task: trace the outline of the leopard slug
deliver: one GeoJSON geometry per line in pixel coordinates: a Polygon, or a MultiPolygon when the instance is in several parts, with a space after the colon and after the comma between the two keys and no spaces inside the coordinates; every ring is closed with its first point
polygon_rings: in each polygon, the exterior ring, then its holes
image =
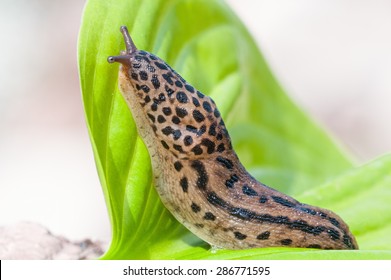
{"type": "Polygon", "coordinates": [[[107,57],[109,63],[120,62],[118,80],[119,88],[133,115],[138,131],[144,142],[150,155],[156,189],[163,203],[178,221],[199,237],[216,248],[237,249],[260,247],[284,246],[326,249],[358,249],[357,242],[344,221],[331,211],[304,204],[257,181],[244,168],[233,149],[227,129],[213,100],[196,89],[188,83],[164,61],[151,53],[137,49],[124,25],[121,30],[126,46],[126,51],[122,51],[120,55],[107,57]]]}

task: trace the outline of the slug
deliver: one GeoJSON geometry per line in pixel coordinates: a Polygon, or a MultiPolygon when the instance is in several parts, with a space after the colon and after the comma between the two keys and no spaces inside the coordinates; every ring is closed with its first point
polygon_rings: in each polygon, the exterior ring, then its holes
{"type": "Polygon", "coordinates": [[[192,232],[215,248],[240,249],[259,247],[297,247],[327,249],[358,249],[357,242],[344,221],[331,211],[302,203],[257,181],[245,170],[232,146],[230,137],[223,120],[213,100],[196,89],[188,83],[164,61],[153,54],[137,49],[130,36],[126,27],[122,25],[121,30],[126,46],[126,51],[122,51],[120,55],[107,57],[109,63],[120,62],[118,80],[119,88],[133,115],[138,131],[146,146],[150,155],[156,189],[163,203],[177,220],[192,232]]]}

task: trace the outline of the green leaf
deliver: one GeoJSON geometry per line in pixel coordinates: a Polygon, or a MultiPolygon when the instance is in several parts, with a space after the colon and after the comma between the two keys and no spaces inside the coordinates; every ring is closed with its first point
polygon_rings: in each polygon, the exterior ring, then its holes
{"type": "MultiPolygon", "coordinates": [[[[243,163],[251,173],[263,182],[289,194],[299,194],[306,190],[313,191],[313,197],[318,197],[317,190],[312,189],[321,183],[350,168],[352,164],[327,135],[290,101],[272,75],[258,49],[245,28],[223,1],[211,0],[89,0],[85,6],[79,37],[78,53],[79,71],[85,114],[99,176],[105,197],[112,226],[112,242],[103,259],[146,259],[199,257],[206,258],[216,257],[239,258],[258,257],[273,252],[294,257],[297,250],[261,249],[254,254],[243,251],[209,253],[207,244],[196,237],[175,220],[162,204],[153,186],[152,173],[148,152],[138,135],[131,114],[118,90],[117,80],[118,66],[107,64],[107,56],[118,54],[125,47],[118,27],[126,24],[138,48],[153,52],[165,60],[195,87],[215,100],[226,122],[236,150],[243,163]]],[[[379,236],[385,236],[389,231],[379,228],[379,236]]]]}

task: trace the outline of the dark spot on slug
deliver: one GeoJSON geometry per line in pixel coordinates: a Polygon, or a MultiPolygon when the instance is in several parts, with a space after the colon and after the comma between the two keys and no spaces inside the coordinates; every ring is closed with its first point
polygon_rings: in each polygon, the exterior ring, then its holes
{"type": "Polygon", "coordinates": [[[214,115],[217,119],[218,118],[220,117],[220,113],[216,107],[214,111],[214,115]]]}
{"type": "Polygon", "coordinates": [[[159,104],[162,102],[164,102],[166,99],[166,95],[165,97],[164,93],[161,93],[159,94],[157,99],[154,99],[155,102],[159,104]]]}
{"type": "Polygon", "coordinates": [[[290,239],[283,239],[282,241],[281,239],[281,244],[286,246],[292,244],[292,240],[290,239]]]}
{"type": "Polygon", "coordinates": [[[151,78],[152,85],[153,85],[155,89],[159,89],[160,85],[160,82],[157,76],[158,75],[153,74],[155,75],[152,75],[152,80],[151,78]]]}
{"type": "Polygon", "coordinates": [[[200,189],[205,190],[208,182],[208,175],[205,168],[204,164],[200,161],[199,160],[195,160],[191,165],[192,168],[198,173],[198,177],[196,182],[196,186],[200,189]]]}
{"type": "Polygon", "coordinates": [[[144,99],[144,100],[146,104],[150,102],[151,100],[150,96],[148,95],[146,95],[144,99]]]}
{"type": "Polygon", "coordinates": [[[209,128],[208,134],[212,136],[216,136],[216,124],[217,126],[216,122],[215,122],[211,124],[209,128]]]}
{"type": "Polygon", "coordinates": [[[328,215],[320,211],[317,211],[317,215],[318,215],[323,218],[327,218],[328,216],[328,215]]]}
{"type": "Polygon", "coordinates": [[[162,144],[164,148],[168,150],[169,148],[168,144],[163,140],[161,140],[161,144],[162,144]]]}
{"type": "Polygon", "coordinates": [[[267,219],[271,219],[274,223],[281,224],[290,224],[290,221],[288,217],[286,216],[276,216],[274,217],[269,215],[265,215],[263,216],[267,219]]]}
{"type": "Polygon", "coordinates": [[[201,122],[205,120],[205,118],[203,114],[198,110],[193,110],[193,116],[196,121],[200,123],[201,122]]]}
{"type": "Polygon", "coordinates": [[[152,122],[154,123],[155,121],[155,116],[151,114],[147,113],[147,115],[152,122]]]}
{"type": "Polygon", "coordinates": [[[174,92],[175,91],[166,85],[165,86],[165,90],[170,98],[171,96],[174,92]]]}
{"type": "Polygon", "coordinates": [[[224,125],[223,120],[222,122],[222,118],[219,123],[221,127],[221,132],[222,130],[223,135],[228,136],[228,132],[225,126],[224,125]]]}
{"type": "Polygon", "coordinates": [[[172,134],[174,130],[173,129],[171,126],[166,126],[166,127],[162,129],[162,133],[167,136],[171,134],[171,132],[172,134]]]}
{"type": "Polygon", "coordinates": [[[267,202],[268,200],[268,198],[266,196],[262,195],[261,194],[259,201],[259,202],[263,204],[267,202]]]}
{"type": "Polygon", "coordinates": [[[140,71],[139,74],[141,80],[148,80],[148,74],[144,71],[140,71]]]}
{"type": "Polygon", "coordinates": [[[221,153],[221,152],[225,151],[225,147],[223,143],[220,143],[217,148],[217,150],[216,148],[217,152],[221,153]]]}
{"type": "Polygon", "coordinates": [[[188,181],[187,177],[183,177],[180,181],[180,185],[183,191],[183,192],[187,192],[188,190],[188,181]]]}
{"type": "Polygon", "coordinates": [[[175,124],[179,124],[180,123],[180,119],[176,116],[173,116],[172,118],[172,122],[175,124]]]}
{"type": "Polygon", "coordinates": [[[150,63],[150,61],[146,55],[147,53],[144,51],[139,51],[139,53],[143,54],[142,59],[148,63],[150,63]]]}
{"type": "Polygon", "coordinates": [[[270,231],[266,231],[260,234],[256,237],[258,240],[265,240],[269,239],[270,235],[270,231]]]}
{"type": "Polygon", "coordinates": [[[201,207],[195,203],[193,202],[191,206],[192,211],[195,213],[199,212],[201,209],[201,207]]]}
{"type": "Polygon", "coordinates": [[[184,137],[184,145],[187,146],[191,145],[193,142],[193,138],[190,136],[188,135],[184,137]]]}
{"type": "Polygon", "coordinates": [[[141,68],[141,64],[139,63],[133,63],[132,66],[132,68],[138,69],[141,68]]]}
{"type": "Polygon", "coordinates": [[[241,233],[237,231],[235,233],[234,231],[235,238],[239,240],[243,240],[246,239],[247,235],[241,233]]]}
{"type": "Polygon", "coordinates": [[[205,95],[198,91],[196,93],[199,98],[202,99],[206,96],[205,95]]]}
{"type": "Polygon", "coordinates": [[[245,195],[252,196],[256,196],[259,194],[256,191],[247,185],[245,185],[242,187],[242,191],[245,195]]]}
{"type": "Polygon", "coordinates": [[[200,145],[198,145],[194,146],[191,150],[195,155],[201,155],[203,152],[202,147],[201,149],[200,145]]]}
{"type": "Polygon", "coordinates": [[[140,88],[142,90],[146,93],[147,93],[151,90],[150,89],[147,85],[141,85],[140,88]]]}
{"type": "Polygon", "coordinates": [[[291,222],[289,226],[290,228],[300,230],[304,232],[309,233],[316,235],[318,235],[324,231],[326,229],[322,226],[315,226],[315,227],[308,224],[306,221],[302,220],[295,220],[291,222]]]}
{"type": "Polygon", "coordinates": [[[174,149],[181,153],[185,153],[184,152],[181,145],[174,144],[173,147],[174,149]]]}
{"type": "Polygon", "coordinates": [[[222,166],[230,170],[231,169],[233,168],[233,164],[232,161],[226,158],[219,156],[216,159],[216,161],[220,163],[222,166]]]}
{"type": "Polygon", "coordinates": [[[161,115],[160,114],[157,118],[157,120],[159,123],[163,123],[167,120],[161,115]]]}
{"type": "Polygon", "coordinates": [[[168,69],[166,65],[157,61],[156,60],[155,64],[159,69],[166,70],[168,69]]]}
{"type": "Polygon", "coordinates": [[[236,207],[230,207],[229,212],[229,214],[235,217],[239,218],[243,220],[250,220],[256,217],[256,213],[251,211],[247,209],[236,207]]]}
{"type": "Polygon", "coordinates": [[[179,172],[183,167],[184,166],[180,163],[182,162],[176,161],[174,164],[174,168],[179,172]]]}
{"type": "Polygon", "coordinates": [[[174,140],[178,140],[181,136],[182,134],[180,130],[178,129],[173,131],[173,136],[174,140]]]}
{"type": "Polygon", "coordinates": [[[226,180],[225,184],[227,188],[233,188],[234,186],[234,182],[232,180],[228,179],[229,180],[226,180]]]}
{"type": "Polygon", "coordinates": [[[165,74],[162,74],[162,77],[171,85],[175,84],[174,83],[169,75],[165,74]]]}
{"type": "Polygon", "coordinates": [[[212,154],[214,152],[215,146],[214,142],[206,138],[204,138],[203,140],[202,138],[201,144],[205,146],[207,148],[207,152],[208,154],[212,154]]]}
{"type": "Polygon", "coordinates": [[[198,131],[197,128],[191,125],[186,125],[186,130],[193,133],[197,134],[198,131]]]}
{"type": "Polygon", "coordinates": [[[201,106],[200,105],[200,104],[197,98],[193,97],[192,98],[193,104],[197,107],[201,106]]]}
{"type": "Polygon", "coordinates": [[[214,214],[210,212],[206,212],[203,218],[206,220],[210,220],[213,221],[217,218],[216,217],[214,214]]]}
{"type": "Polygon", "coordinates": [[[222,207],[220,208],[226,209],[227,207],[227,203],[222,199],[214,192],[210,192],[207,194],[207,198],[208,202],[215,206],[222,207]]]}
{"type": "Polygon", "coordinates": [[[277,196],[271,196],[274,201],[279,204],[286,207],[291,208],[296,206],[296,203],[290,201],[281,197],[277,196]]]}
{"type": "Polygon", "coordinates": [[[310,208],[305,207],[302,207],[298,209],[304,212],[312,215],[316,215],[317,213],[316,211],[310,208]]]}
{"type": "Polygon", "coordinates": [[[226,180],[225,184],[227,188],[233,188],[235,183],[238,182],[239,179],[237,175],[235,174],[234,174],[229,178],[231,179],[226,180]]]}
{"type": "Polygon", "coordinates": [[[334,218],[330,217],[327,219],[335,226],[339,228],[340,224],[339,221],[334,218]]]}
{"type": "Polygon", "coordinates": [[[308,248],[312,248],[321,249],[321,246],[318,244],[311,244],[306,247],[308,248]]]}
{"type": "Polygon", "coordinates": [[[138,74],[134,72],[131,73],[131,78],[137,81],[138,81],[138,74]]]}
{"type": "Polygon", "coordinates": [[[184,87],[183,86],[182,82],[178,80],[176,82],[175,80],[175,85],[180,88],[184,87]]]}
{"type": "Polygon", "coordinates": [[[203,135],[206,131],[206,126],[204,125],[203,124],[197,132],[198,137],[199,136],[203,135]]]}
{"type": "Polygon", "coordinates": [[[352,241],[351,237],[345,234],[343,237],[343,241],[346,246],[351,249],[354,249],[355,247],[352,242],[352,241]]]}
{"type": "Polygon", "coordinates": [[[329,228],[328,230],[327,228],[327,233],[332,240],[339,240],[340,238],[340,233],[337,231],[333,229],[329,228]]]}
{"type": "Polygon", "coordinates": [[[203,108],[209,113],[213,112],[212,111],[212,108],[209,102],[205,101],[203,103],[203,108]]]}
{"type": "Polygon", "coordinates": [[[186,103],[188,102],[188,98],[186,94],[184,92],[180,91],[178,91],[176,95],[176,97],[178,101],[178,102],[182,103],[186,103]]]}
{"type": "Polygon", "coordinates": [[[307,231],[312,234],[314,235],[318,235],[324,231],[325,229],[325,227],[321,226],[309,226],[309,227],[304,229],[303,231],[307,232],[307,231]]]}
{"type": "Polygon", "coordinates": [[[158,106],[155,102],[153,104],[152,102],[151,109],[151,110],[155,112],[156,110],[157,112],[158,106]]]}
{"type": "Polygon", "coordinates": [[[172,111],[170,107],[163,107],[162,110],[164,114],[164,115],[168,116],[172,114],[172,111]]]}
{"type": "Polygon", "coordinates": [[[177,116],[181,118],[185,117],[188,113],[186,109],[185,108],[177,107],[175,108],[177,116]]]}
{"type": "Polygon", "coordinates": [[[147,70],[152,73],[154,73],[156,70],[152,65],[148,64],[147,66],[147,70]]]}
{"type": "Polygon", "coordinates": [[[189,92],[194,93],[194,89],[191,85],[187,84],[185,84],[185,87],[189,92]]]}

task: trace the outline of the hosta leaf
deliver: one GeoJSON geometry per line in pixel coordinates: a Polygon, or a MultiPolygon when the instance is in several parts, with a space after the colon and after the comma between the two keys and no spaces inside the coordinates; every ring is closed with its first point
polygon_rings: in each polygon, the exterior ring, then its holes
{"type": "Polygon", "coordinates": [[[161,258],[181,258],[187,256],[208,257],[207,245],[189,232],[170,215],[161,203],[153,185],[148,152],[137,134],[133,119],[117,88],[118,65],[109,65],[106,60],[108,56],[117,54],[125,47],[118,27],[126,24],[138,48],[153,52],[165,60],[187,80],[201,91],[213,97],[225,119],[235,147],[243,163],[253,175],[264,182],[290,194],[297,194],[315,187],[326,180],[351,167],[351,163],[340,151],[324,132],[319,128],[288,99],[270,72],[262,56],[245,28],[223,1],[207,0],[89,0],[86,5],[79,37],[78,55],[80,79],[87,124],[94,152],[97,167],[112,225],[112,243],[104,258],[110,259],[161,258]]]}

